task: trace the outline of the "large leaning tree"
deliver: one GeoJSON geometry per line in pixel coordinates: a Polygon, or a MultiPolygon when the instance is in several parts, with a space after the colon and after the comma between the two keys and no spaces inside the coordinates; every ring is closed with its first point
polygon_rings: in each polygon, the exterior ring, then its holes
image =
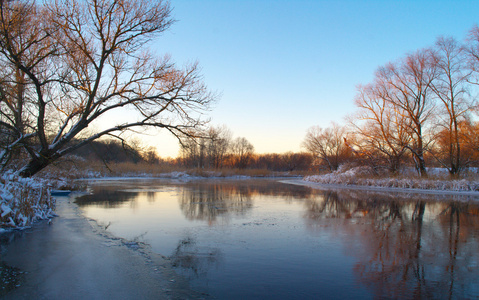
{"type": "Polygon", "coordinates": [[[125,131],[146,128],[164,128],[177,136],[202,125],[201,114],[216,97],[204,85],[196,63],[180,68],[170,61],[168,56],[159,56],[147,48],[148,44],[173,24],[169,2],[158,0],[49,0],[36,2],[27,0],[0,0],[0,59],[2,67],[0,73],[0,167],[5,167],[11,157],[20,151],[27,153],[29,158],[19,170],[20,176],[27,177],[32,176],[59,158],[88,143],[103,136],[119,137],[125,131]],[[129,118],[121,118],[116,112],[127,110],[129,118]]]}

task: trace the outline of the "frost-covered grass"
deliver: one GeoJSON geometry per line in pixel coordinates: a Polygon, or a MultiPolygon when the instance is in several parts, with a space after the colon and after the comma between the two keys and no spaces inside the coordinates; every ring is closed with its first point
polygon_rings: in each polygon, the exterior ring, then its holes
{"type": "MultiPolygon", "coordinates": [[[[37,220],[50,218],[54,216],[55,201],[51,194],[52,181],[44,179],[22,178],[17,176],[12,172],[8,172],[0,176],[0,232],[10,228],[24,228],[30,225],[37,220]]],[[[56,181],[56,186],[60,185],[56,181]]]]}
{"type": "Polygon", "coordinates": [[[327,184],[351,185],[381,187],[411,189],[441,190],[460,191],[479,191],[479,181],[464,178],[462,179],[447,179],[443,176],[435,176],[435,178],[420,178],[416,176],[397,176],[393,177],[383,176],[380,177],[374,176],[372,170],[366,166],[358,166],[360,167],[346,168],[340,168],[336,171],[328,174],[307,176],[302,179],[306,181],[327,184]]]}

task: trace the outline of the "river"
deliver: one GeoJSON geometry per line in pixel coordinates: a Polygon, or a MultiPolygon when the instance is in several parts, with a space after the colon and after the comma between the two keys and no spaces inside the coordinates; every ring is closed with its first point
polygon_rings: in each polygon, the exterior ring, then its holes
{"type": "Polygon", "coordinates": [[[286,184],[273,179],[234,180],[230,179],[204,180],[131,179],[121,180],[93,181],[89,183],[91,194],[77,198],[76,202],[87,217],[96,220],[98,224],[114,235],[130,241],[132,245],[147,245],[155,252],[168,259],[179,275],[187,279],[192,287],[216,299],[341,299],[402,298],[407,299],[436,298],[479,298],[479,201],[473,197],[428,195],[339,190],[319,190],[304,186],[286,184]]]}

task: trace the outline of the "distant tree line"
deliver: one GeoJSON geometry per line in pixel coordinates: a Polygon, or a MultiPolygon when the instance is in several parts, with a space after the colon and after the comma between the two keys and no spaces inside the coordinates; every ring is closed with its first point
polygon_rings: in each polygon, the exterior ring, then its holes
{"type": "Polygon", "coordinates": [[[468,38],[462,43],[451,37],[439,37],[433,46],[416,51],[378,68],[371,83],[359,86],[355,101],[357,109],[356,113],[347,117],[347,123],[343,125],[333,124],[327,128],[313,127],[309,129],[303,142],[304,148],[314,156],[316,161],[326,166],[331,170],[336,170],[341,163],[352,161],[370,165],[374,170],[387,169],[394,174],[404,165],[413,165],[421,176],[427,176],[427,166],[445,167],[451,175],[456,175],[472,166],[476,166],[479,159],[479,131],[477,97],[479,81],[479,29],[476,25],[469,33],[468,38]]]}
{"type": "Polygon", "coordinates": [[[313,158],[311,154],[307,153],[294,153],[290,152],[281,154],[255,154],[254,147],[245,137],[238,137],[233,140],[231,131],[225,126],[211,126],[203,131],[198,131],[191,135],[183,138],[180,142],[180,153],[177,163],[185,167],[192,168],[218,169],[225,168],[250,169],[263,169],[273,171],[292,171],[307,170],[311,168],[313,158]]]}
{"type": "Polygon", "coordinates": [[[72,152],[72,154],[81,157],[90,161],[102,161],[106,163],[115,163],[130,162],[134,163],[145,162],[153,164],[157,164],[160,163],[161,159],[157,154],[156,150],[152,148],[145,148],[136,141],[131,141],[127,143],[116,139],[104,139],[90,142],[90,143],[72,152]]]}

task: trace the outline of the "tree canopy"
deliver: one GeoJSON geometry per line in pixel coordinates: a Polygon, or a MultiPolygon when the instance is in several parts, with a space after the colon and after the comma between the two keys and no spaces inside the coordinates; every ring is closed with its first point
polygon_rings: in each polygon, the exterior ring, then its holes
{"type": "Polygon", "coordinates": [[[165,129],[177,136],[202,125],[201,112],[207,109],[216,96],[205,87],[196,62],[181,68],[174,64],[168,55],[160,55],[148,48],[148,44],[159,36],[174,23],[169,3],[159,0],[144,1],[136,0],[53,0],[40,3],[26,0],[12,1],[0,0],[0,61],[4,67],[0,71],[0,165],[3,169],[14,154],[23,151],[29,158],[19,171],[20,176],[32,176],[55,160],[92,141],[104,136],[121,138],[123,131],[152,127],[165,129]],[[115,117],[118,110],[127,110],[130,116],[124,119],[115,117]],[[109,126],[100,128],[99,122],[107,119],[109,126]],[[90,130],[94,126],[99,130],[90,130]]]}

